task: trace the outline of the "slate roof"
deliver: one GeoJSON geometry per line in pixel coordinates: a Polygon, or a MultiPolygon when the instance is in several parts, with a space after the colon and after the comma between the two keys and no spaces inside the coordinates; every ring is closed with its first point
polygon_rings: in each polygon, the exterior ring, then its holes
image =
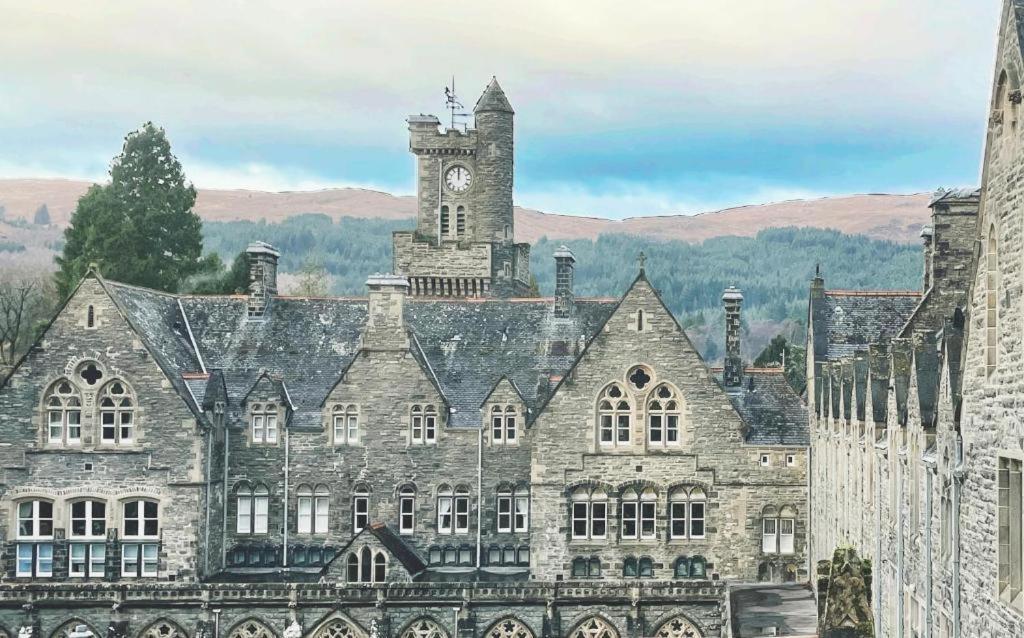
{"type": "MultiPolygon", "coordinates": [[[[223,383],[231,406],[236,408],[264,372],[285,388],[294,408],[289,427],[321,427],[321,405],[359,349],[359,336],[366,321],[368,301],[364,298],[305,298],[275,297],[265,320],[248,321],[245,296],[177,296],[110,282],[104,282],[183,397],[193,397],[196,411],[203,404],[207,385],[196,373],[201,372],[200,358],[219,384],[223,383]],[[187,328],[196,340],[194,349],[187,328]]],[[[503,375],[519,389],[534,417],[552,385],[549,381],[566,373],[587,341],[592,337],[615,308],[615,299],[578,299],[572,319],[554,319],[551,298],[468,300],[426,300],[409,298],[405,305],[406,324],[414,338],[413,352],[435,380],[451,410],[450,427],[481,427],[480,405],[503,375]]]]}
{"type": "Polygon", "coordinates": [[[489,111],[497,111],[501,112],[514,113],[514,112],[505,94],[498,83],[496,77],[492,77],[492,79],[478,100],[474,108],[474,113],[489,111]]]}
{"type": "Polygon", "coordinates": [[[866,349],[869,344],[898,336],[901,329],[914,312],[922,297],[921,293],[912,291],[827,291],[823,300],[823,323],[814,325],[815,332],[823,330],[827,341],[826,359],[833,361],[854,355],[857,351],[866,349]]]}
{"type": "MultiPolygon", "coordinates": [[[[727,393],[733,405],[747,426],[745,442],[752,445],[810,446],[807,409],[800,396],[793,391],[781,369],[769,368],[747,368],[744,373],[741,389],[727,393]]],[[[716,377],[721,383],[721,369],[715,368],[716,377]]]]}

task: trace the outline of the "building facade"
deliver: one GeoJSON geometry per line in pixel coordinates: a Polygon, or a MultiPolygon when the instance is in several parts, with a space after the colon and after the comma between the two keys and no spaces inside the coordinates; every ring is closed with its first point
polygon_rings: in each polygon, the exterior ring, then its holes
{"type": "Polygon", "coordinates": [[[1024,443],[1018,410],[1021,399],[1021,291],[1024,278],[1020,269],[1021,172],[1024,168],[1019,121],[1024,2],[1008,0],[1003,5],[980,191],[940,191],[933,201],[933,224],[924,230],[925,268],[924,294],[911,293],[826,291],[820,278],[812,282],[809,307],[808,362],[811,433],[811,562],[827,558],[836,545],[851,545],[872,561],[873,605],[877,635],[897,637],[1021,636],[1024,630],[1021,462],[1024,458],[1024,443]]]}
{"type": "Polygon", "coordinates": [[[574,295],[574,257],[567,248],[556,252],[557,286],[552,298],[526,297],[528,249],[513,242],[511,108],[494,80],[477,103],[475,130],[442,132],[428,116],[411,117],[412,149],[418,156],[420,211],[416,233],[395,235],[396,274],[370,276],[365,298],[297,298],[277,294],[277,250],[259,242],[249,245],[251,287],[247,296],[170,295],[87,275],[0,389],[0,542],[0,631],[49,637],[238,638],[373,638],[710,637],[727,634],[729,583],[807,580],[807,415],[780,370],[747,369],[739,358],[741,291],[725,291],[728,356],[721,372],[705,365],[641,266],[630,288],[617,299],[585,299],[574,295]]]}

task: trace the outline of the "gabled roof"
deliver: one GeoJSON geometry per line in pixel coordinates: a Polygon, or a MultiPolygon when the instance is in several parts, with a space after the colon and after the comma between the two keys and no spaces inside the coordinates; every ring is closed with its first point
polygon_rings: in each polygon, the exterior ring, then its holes
{"type": "Polygon", "coordinates": [[[851,356],[860,350],[865,350],[869,344],[896,337],[921,300],[922,294],[914,291],[848,291],[832,290],[827,292],[821,301],[820,314],[815,312],[813,329],[817,335],[822,333],[827,343],[825,359],[831,361],[851,356]]]}
{"type": "MultiPolygon", "coordinates": [[[[320,427],[322,403],[359,350],[359,338],[366,321],[368,304],[366,298],[311,298],[275,297],[271,312],[260,321],[248,320],[245,296],[179,296],[108,282],[108,289],[181,394],[191,405],[204,403],[206,389],[193,377],[201,368],[185,326],[185,317],[207,370],[216,371],[230,404],[238,407],[263,370],[282,383],[282,391],[294,406],[290,426],[320,427]]],[[[532,411],[547,398],[548,379],[566,374],[579,351],[604,322],[617,302],[609,299],[576,299],[573,318],[554,319],[551,298],[507,299],[408,299],[405,304],[405,322],[412,336],[412,354],[419,361],[451,409],[450,427],[481,427],[480,405],[503,375],[515,385],[532,411]]]]}
{"type": "MultiPolygon", "coordinates": [[[[727,391],[729,399],[747,426],[745,442],[752,445],[775,445],[804,447],[810,445],[807,408],[802,398],[792,389],[781,368],[746,368],[740,388],[727,391]]],[[[716,376],[721,381],[721,369],[715,368],[716,376]]]]}

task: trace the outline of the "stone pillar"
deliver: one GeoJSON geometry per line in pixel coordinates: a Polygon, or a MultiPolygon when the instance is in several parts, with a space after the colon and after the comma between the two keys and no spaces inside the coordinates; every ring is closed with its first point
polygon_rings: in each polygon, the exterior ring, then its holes
{"type": "Polygon", "coordinates": [[[276,274],[280,253],[272,245],[258,241],[250,243],[246,250],[250,262],[249,269],[250,281],[249,285],[248,318],[257,319],[264,317],[269,308],[272,297],[278,294],[276,274]]]}
{"type": "Polygon", "coordinates": [[[409,349],[409,340],[404,321],[404,301],[409,289],[407,277],[390,274],[375,274],[367,280],[369,303],[367,322],[362,335],[362,347],[373,349],[409,349]]]}
{"type": "Polygon", "coordinates": [[[920,234],[923,244],[924,271],[923,280],[923,291],[927,292],[932,284],[932,268],[933,246],[933,227],[930,225],[925,225],[920,234]]]}
{"type": "Polygon", "coordinates": [[[727,390],[739,390],[742,384],[743,366],[740,348],[740,335],[741,325],[740,318],[743,296],[740,290],[731,286],[724,291],[722,298],[725,309],[725,321],[726,327],[724,368],[723,375],[723,384],[727,390]]]}
{"type": "Polygon", "coordinates": [[[574,255],[568,247],[563,245],[553,254],[556,263],[555,284],[554,316],[558,318],[566,318],[572,315],[574,303],[573,281],[574,277],[574,255]]]}

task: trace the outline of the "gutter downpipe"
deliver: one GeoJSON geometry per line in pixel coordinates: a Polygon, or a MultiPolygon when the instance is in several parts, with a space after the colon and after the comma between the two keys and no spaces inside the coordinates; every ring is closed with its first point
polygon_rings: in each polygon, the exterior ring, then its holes
{"type": "Polygon", "coordinates": [[[289,429],[286,422],[284,430],[285,446],[284,473],[284,498],[285,504],[283,518],[284,518],[283,535],[283,546],[282,567],[288,568],[288,558],[287,554],[288,542],[289,487],[289,464],[290,438],[289,429]]]}
{"type": "Polygon", "coordinates": [[[952,535],[951,541],[953,554],[952,566],[953,626],[953,638],[961,638],[961,591],[960,558],[960,503],[963,480],[965,475],[963,441],[958,432],[956,443],[956,463],[953,469],[952,535]]]}
{"type": "Polygon", "coordinates": [[[925,606],[926,620],[924,626],[924,638],[931,638],[932,632],[933,594],[932,588],[933,580],[933,566],[932,562],[933,552],[932,527],[933,501],[932,491],[933,487],[933,476],[932,472],[934,468],[926,466],[926,490],[925,509],[927,517],[925,543],[926,556],[925,563],[926,570],[925,575],[925,593],[926,597],[925,606]]]}
{"type": "Polygon", "coordinates": [[[227,562],[226,560],[227,548],[226,544],[227,538],[227,517],[228,509],[227,505],[228,495],[229,465],[230,451],[230,433],[226,421],[226,412],[227,408],[225,404],[225,415],[224,432],[225,436],[223,478],[223,487],[224,507],[222,507],[222,540],[221,544],[222,554],[222,569],[226,567],[227,562]]]}
{"type": "Polygon", "coordinates": [[[482,492],[482,461],[483,435],[484,427],[481,425],[478,438],[478,479],[477,483],[478,503],[477,513],[476,550],[476,564],[477,574],[479,578],[479,571],[482,566],[482,549],[481,545],[482,539],[482,525],[481,506],[483,497],[482,492]]]}
{"type": "MultiPolygon", "coordinates": [[[[209,540],[210,534],[211,512],[211,495],[213,478],[212,475],[212,440],[215,433],[216,425],[215,426],[207,431],[207,450],[205,480],[206,486],[206,504],[204,538],[204,553],[205,575],[209,575],[210,571],[209,540]]],[[[214,423],[216,424],[217,416],[215,412],[214,417],[214,423]]]]}

